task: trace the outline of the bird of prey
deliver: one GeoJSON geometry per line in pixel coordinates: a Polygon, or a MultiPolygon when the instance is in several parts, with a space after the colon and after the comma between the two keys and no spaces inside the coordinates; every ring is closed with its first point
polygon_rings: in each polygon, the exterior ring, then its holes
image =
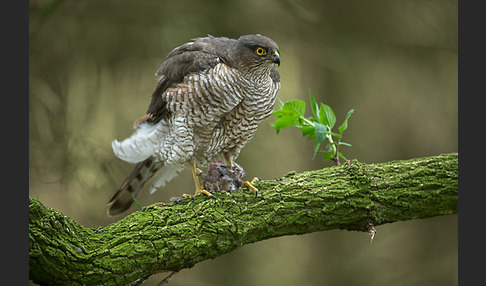
{"type": "Polygon", "coordinates": [[[275,64],[280,65],[279,49],[276,43],[270,38],[257,34],[241,36],[237,39],[210,36],[197,38],[172,50],[155,74],[159,77],[146,114],[134,122],[135,132],[123,141],[113,140],[112,149],[117,157],[127,162],[136,164],[133,170],[127,177],[108,204],[108,215],[112,216],[121,213],[129,208],[140,191],[145,185],[150,185],[151,193],[162,187],[186,167],[191,166],[196,189],[194,195],[203,194],[213,196],[199,184],[195,166],[204,166],[221,159],[231,168],[243,147],[251,140],[260,122],[271,115],[280,86],[280,75],[275,69],[275,64]]]}

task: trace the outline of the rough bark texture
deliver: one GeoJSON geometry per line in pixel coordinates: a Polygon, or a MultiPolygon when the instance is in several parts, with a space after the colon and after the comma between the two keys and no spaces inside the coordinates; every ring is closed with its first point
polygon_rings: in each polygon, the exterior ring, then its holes
{"type": "Polygon", "coordinates": [[[354,161],[344,165],[299,174],[292,172],[279,179],[255,183],[259,190],[259,196],[255,199],[253,193],[242,190],[232,194],[218,193],[218,200],[202,196],[171,203],[156,203],[104,228],[86,228],[55,210],[44,206],[37,199],[29,199],[29,266],[30,280],[44,285],[137,285],[154,273],[163,270],[178,270],[191,267],[201,261],[217,257],[245,244],[285,235],[301,234],[336,229],[367,231],[371,222],[375,225],[405,220],[457,213],[458,209],[458,154],[447,154],[438,156],[376,164],[365,164],[354,161]]]}

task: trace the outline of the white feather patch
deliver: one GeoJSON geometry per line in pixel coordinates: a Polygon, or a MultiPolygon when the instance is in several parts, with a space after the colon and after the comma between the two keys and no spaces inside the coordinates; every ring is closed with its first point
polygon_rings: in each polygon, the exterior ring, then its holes
{"type": "Polygon", "coordinates": [[[152,194],[160,188],[164,187],[167,183],[178,175],[184,168],[184,166],[164,165],[160,170],[153,181],[152,185],[150,187],[150,194],[152,194]]]}
{"type": "Polygon", "coordinates": [[[152,142],[154,141],[148,139],[153,133],[157,131],[156,125],[145,124],[140,125],[133,135],[126,139],[120,142],[121,141],[114,140],[112,143],[112,148],[116,156],[121,159],[127,162],[132,163],[137,163],[143,161],[151,156],[155,154],[156,147],[152,142]]]}

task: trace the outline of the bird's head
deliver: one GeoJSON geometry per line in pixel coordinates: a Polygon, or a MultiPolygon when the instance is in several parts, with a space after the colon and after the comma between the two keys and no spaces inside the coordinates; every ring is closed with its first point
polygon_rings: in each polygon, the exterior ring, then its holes
{"type": "Polygon", "coordinates": [[[267,37],[258,34],[256,35],[245,35],[240,37],[237,41],[237,57],[239,60],[240,68],[250,68],[252,69],[256,67],[263,70],[269,70],[274,67],[275,64],[280,65],[280,58],[279,49],[277,45],[274,41],[267,37]]]}

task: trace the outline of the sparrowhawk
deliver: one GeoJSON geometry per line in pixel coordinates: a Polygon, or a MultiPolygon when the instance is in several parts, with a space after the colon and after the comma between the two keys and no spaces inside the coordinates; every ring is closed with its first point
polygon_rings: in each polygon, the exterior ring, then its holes
{"type": "Polygon", "coordinates": [[[275,64],[280,65],[279,49],[276,43],[269,38],[261,35],[244,35],[237,39],[210,36],[197,38],[172,50],[155,74],[160,78],[154,90],[147,113],[134,123],[135,131],[130,137],[120,142],[115,139],[112,143],[113,150],[118,159],[137,164],[109,202],[108,215],[116,215],[128,209],[141,189],[150,181],[150,189],[151,193],[162,187],[183,170],[187,166],[191,166],[196,187],[195,195],[202,193],[211,196],[199,183],[196,172],[196,165],[206,165],[216,160],[224,159],[227,165],[231,167],[242,149],[252,138],[260,122],[271,115],[277,94],[280,88],[280,75],[275,69],[275,64]]]}

